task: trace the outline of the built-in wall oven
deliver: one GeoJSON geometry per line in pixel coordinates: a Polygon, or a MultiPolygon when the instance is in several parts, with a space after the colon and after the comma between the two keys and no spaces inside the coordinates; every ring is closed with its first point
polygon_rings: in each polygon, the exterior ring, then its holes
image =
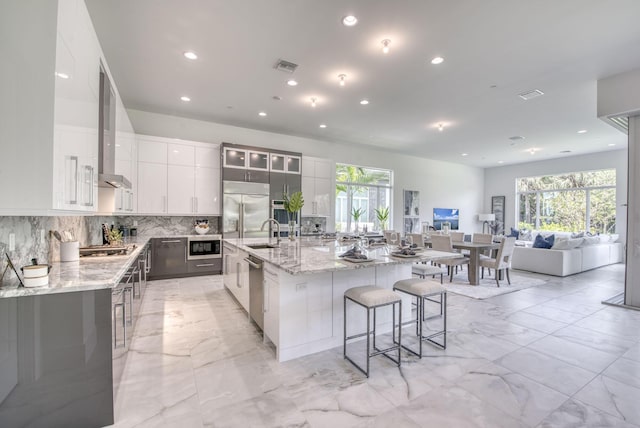
{"type": "Polygon", "coordinates": [[[187,254],[187,260],[197,260],[222,258],[221,235],[195,235],[188,237],[187,243],[188,245],[187,254]]]}

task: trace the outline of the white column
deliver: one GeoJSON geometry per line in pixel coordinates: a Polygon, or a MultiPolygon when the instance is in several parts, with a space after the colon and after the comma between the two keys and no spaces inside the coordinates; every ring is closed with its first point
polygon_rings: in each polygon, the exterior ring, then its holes
{"type": "Polygon", "coordinates": [[[629,117],[628,156],[627,223],[627,235],[625,293],[625,304],[631,306],[640,307],[640,116],[629,117]]]}

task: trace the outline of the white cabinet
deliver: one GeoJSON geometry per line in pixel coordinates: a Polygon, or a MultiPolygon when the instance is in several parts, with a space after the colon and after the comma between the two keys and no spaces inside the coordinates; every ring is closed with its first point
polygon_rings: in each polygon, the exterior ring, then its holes
{"type": "Polygon", "coordinates": [[[118,132],[116,136],[115,161],[115,174],[123,176],[131,181],[132,187],[131,189],[118,188],[114,190],[114,206],[113,211],[117,213],[124,213],[126,214],[135,212],[135,189],[137,189],[137,143],[135,138],[135,134],[127,132],[118,132]]]}
{"type": "Polygon", "coordinates": [[[224,244],[223,255],[224,259],[223,264],[223,282],[225,286],[234,296],[245,310],[249,313],[249,264],[244,260],[249,254],[229,245],[224,244]]]}
{"type": "Polygon", "coordinates": [[[160,137],[140,136],[138,151],[139,164],[138,203],[138,213],[158,213],[176,215],[220,215],[221,209],[220,162],[219,145],[187,141],[182,140],[178,142],[160,137]],[[143,178],[142,173],[147,174],[151,170],[159,173],[163,168],[165,180],[159,180],[157,184],[152,182],[150,176],[143,178]],[[153,168],[149,165],[159,165],[153,168]]]}
{"type": "Polygon", "coordinates": [[[333,203],[335,192],[333,184],[334,180],[331,173],[334,169],[333,163],[327,160],[304,157],[302,167],[302,189],[305,200],[305,205],[302,210],[302,215],[311,216],[320,216],[333,217],[333,203]]]}
{"type": "Polygon", "coordinates": [[[270,267],[268,264],[264,263],[263,267],[264,283],[263,281],[264,291],[264,333],[276,346],[280,343],[279,322],[280,303],[279,280],[277,270],[270,267]]]}
{"type": "Polygon", "coordinates": [[[142,162],[138,162],[138,213],[167,213],[167,165],[165,164],[142,162]]]}

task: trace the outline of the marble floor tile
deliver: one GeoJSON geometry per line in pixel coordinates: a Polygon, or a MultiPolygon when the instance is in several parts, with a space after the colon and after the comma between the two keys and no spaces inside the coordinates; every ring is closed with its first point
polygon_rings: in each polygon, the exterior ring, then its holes
{"type": "Polygon", "coordinates": [[[569,324],[542,317],[522,311],[518,311],[508,315],[505,319],[506,321],[526,327],[530,329],[549,334],[554,332],[567,326],[569,324]]]}
{"type": "Polygon", "coordinates": [[[576,326],[577,325],[571,325],[551,333],[553,336],[575,343],[583,345],[618,356],[620,356],[626,352],[634,345],[634,341],[624,339],[576,326]]]}
{"type": "Polygon", "coordinates": [[[631,359],[623,358],[619,358],[604,371],[603,374],[608,377],[637,388],[640,390],[640,361],[635,361],[631,359]]]}
{"type": "Polygon", "coordinates": [[[574,313],[567,310],[560,309],[554,306],[549,306],[545,304],[540,305],[525,309],[524,312],[564,323],[571,324],[583,319],[586,315],[574,313]]]}
{"type": "Polygon", "coordinates": [[[631,424],[640,425],[640,406],[638,406],[638,397],[640,397],[640,389],[601,375],[596,378],[573,397],[575,399],[597,408],[607,413],[623,420],[631,424]]]}
{"type": "Polygon", "coordinates": [[[527,348],[540,352],[578,367],[586,369],[592,372],[599,373],[602,371],[618,358],[616,355],[608,353],[574,342],[550,335],[530,344],[527,348]],[[589,355],[589,358],[585,358],[584,355],[589,355]]]}
{"type": "Polygon", "coordinates": [[[623,428],[633,428],[635,426],[593,407],[575,400],[568,400],[558,409],[547,417],[539,424],[537,428],[554,428],[561,427],[592,428],[614,427],[623,428]]]}
{"type": "Polygon", "coordinates": [[[492,363],[472,371],[459,379],[456,384],[479,398],[530,426],[534,426],[568,399],[568,396],[495,364],[492,363]]]}
{"type": "Polygon", "coordinates": [[[525,423],[513,417],[480,399],[462,388],[454,386],[455,387],[444,387],[426,394],[414,400],[408,405],[397,408],[422,427],[459,427],[508,428],[527,427],[525,423]]]}
{"type": "Polygon", "coordinates": [[[524,347],[512,353],[507,355],[496,361],[496,363],[516,373],[518,373],[560,392],[567,395],[573,395],[588,383],[595,378],[596,374],[585,369],[571,365],[560,360],[524,347]]]}
{"type": "Polygon", "coordinates": [[[637,412],[629,401],[639,393],[637,373],[640,362],[640,312],[600,305],[601,297],[621,288],[624,269],[609,267],[564,278],[525,273],[548,282],[539,286],[480,301],[451,293],[448,297],[448,345],[446,351],[425,343],[422,360],[403,351],[400,369],[383,357],[372,358],[372,376],[368,379],[343,358],[341,347],[278,364],[272,344],[265,344],[261,334],[229,292],[224,289],[221,276],[195,277],[150,282],[141,305],[141,318],[135,329],[129,353],[122,360],[123,374],[116,393],[116,427],[240,427],[261,426],[340,427],[412,427],[625,426],[637,422],[637,412]],[[605,377],[579,366],[604,370],[605,377]],[[570,308],[563,304],[583,306],[570,308]]]}
{"type": "Polygon", "coordinates": [[[244,427],[310,427],[304,414],[298,410],[287,394],[277,389],[246,400],[235,401],[223,407],[213,407],[205,405],[202,410],[202,419],[205,427],[227,428],[244,427]]]}
{"type": "Polygon", "coordinates": [[[640,362],[640,342],[629,349],[623,356],[625,358],[632,359],[632,360],[640,362]]]}

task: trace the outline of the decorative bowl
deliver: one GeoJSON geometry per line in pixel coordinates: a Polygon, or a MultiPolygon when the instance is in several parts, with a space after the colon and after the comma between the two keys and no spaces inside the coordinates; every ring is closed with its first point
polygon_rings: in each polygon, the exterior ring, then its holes
{"type": "Polygon", "coordinates": [[[202,235],[206,234],[210,229],[208,225],[198,225],[194,227],[197,234],[202,235]]]}

